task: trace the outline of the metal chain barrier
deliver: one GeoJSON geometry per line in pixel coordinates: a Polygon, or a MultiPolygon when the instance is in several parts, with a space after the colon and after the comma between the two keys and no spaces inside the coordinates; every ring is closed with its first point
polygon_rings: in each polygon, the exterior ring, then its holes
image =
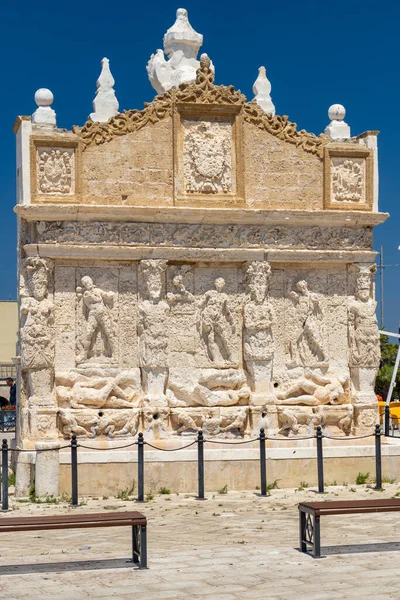
{"type": "MultiPolygon", "coordinates": [[[[198,500],[205,500],[204,483],[205,476],[204,467],[204,443],[236,446],[259,441],[260,478],[260,496],[268,496],[267,475],[267,456],[266,441],[283,442],[309,440],[316,440],[317,473],[318,477],[318,493],[324,493],[324,478],[323,439],[343,441],[363,439],[374,437],[375,441],[376,485],[375,489],[382,489],[381,426],[376,424],[374,433],[350,438],[346,436],[335,437],[323,434],[321,425],[317,427],[316,435],[298,438],[292,437],[269,437],[265,435],[264,428],[260,429],[260,435],[256,438],[237,441],[205,439],[202,430],[198,431],[196,439],[184,446],[176,448],[160,448],[144,440],[143,433],[138,433],[138,440],[125,445],[112,448],[97,448],[78,443],[76,435],[72,435],[70,444],[61,446],[60,450],[71,449],[71,473],[72,507],[79,506],[78,489],[78,448],[93,451],[106,451],[119,450],[135,446],[138,447],[137,463],[138,467],[138,502],[144,502],[144,445],[157,451],[168,452],[175,452],[189,448],[197,444],[198,500]]],[[[8,452],[43,452],[50,451],[54,452],[54,448],[48,448],[37,450],[31,449],[9,448],[8,441],[4,438],[1,448],[2,457],[1,464],[1,472],[2,482],[0,487],[1,495],[1,510],[8,511],[8,452]]]]}

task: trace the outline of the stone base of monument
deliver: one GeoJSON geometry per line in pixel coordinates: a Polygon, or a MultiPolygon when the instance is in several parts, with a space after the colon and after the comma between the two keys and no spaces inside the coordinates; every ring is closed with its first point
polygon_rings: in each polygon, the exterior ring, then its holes
{"type": "MultiPolygon", "coordinates": [[[[79,452],[78,485],[80,496],[115,495],[119,490],[133,489],[132,496],[137,494],[137,448],[107,451],[87,450],[81,448],[79,452]]],[[[260,467],[258,441],[237,448],[209,443],[205,444],[204,457],[205,489],[209,492],[216,491],[227,486],[227,490],[257,490],[260,486],[260,467]]],[[[267,464],[267,484],[276,483],[279,488],[297,487],[304,482],[310,487],[317,486],[317,466],[315,440],[296,441],[288,439],[284,442],[266,442],[267,464]]],[[[146,448],[144,453],[145,493],[157,493],[160,488],[167,487],[173,493],[197,493],[197,448],[194,444],[191,448],[170,452],[146,448]]],[[[374,437],[356,440],[323,440],[324,476],[326,484],[354,484],[359,473],[369,473],[372,481],[375,476],[375,452],[374,437]]],[[[36,484],[42,495],[49,477],[44,473],[45,481],[41,481],[42,467],[36,463],[36,452],[21,454],[21,464],[17,464],[17,480],[16,495],[20,497],[28,495],[32,478],[35,472],[36,484]]],[[[400,438],[382,438],[382,468],[383,478],[399,479],[400,438]]],[[[69,451],[61,450],[59,454],[59,493],[71,494],[71,468],[69,451]]],[[[52,494],[56,495],[54,484],[50,487],[52,494]]]]}

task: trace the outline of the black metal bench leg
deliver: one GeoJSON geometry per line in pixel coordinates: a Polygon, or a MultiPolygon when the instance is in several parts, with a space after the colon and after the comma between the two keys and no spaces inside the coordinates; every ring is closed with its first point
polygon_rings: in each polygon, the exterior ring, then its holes
{"type": "Polygon", "coordinates": [[[139,563],[140,552],[139,533],[139,526],[132,526],[132,562],[135,563],[139,563]]]}
{"type": "Polygon", "coordinates": [[[140,569],[147,569],[147,530],[146,526],[140,526],[141,533],[140,534],[140,569]]]}
{"type": "Polygon", "coordinates": [[[320,517],[314,515],[313,523],[314,533],[314,556],[315,558],[319,558],[321,557],[320,536],[320,517]]]}
{"type": "Polygon", "coordinates": [[[300,550],[305,553],[307,552],[307,545],[305,541],[306,533],[305,535],[306,521],[306,515],[301,509],[299,512],[299,534],[300,550]]]}

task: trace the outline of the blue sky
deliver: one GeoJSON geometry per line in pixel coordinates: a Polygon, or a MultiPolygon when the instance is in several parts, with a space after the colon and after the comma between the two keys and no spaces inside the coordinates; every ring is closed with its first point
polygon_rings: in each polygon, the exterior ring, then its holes
{"type": "MultiPolygon", "coordinates": [[[[319,0],[275,2],[252,2],[247,5],[230,2],[186,1],[182,5],[163,1],[118,3],[114,5],[100,0],[94,2],[71,0],[67,3],[21,1],[3,3],[0,9],[0,41],[2,85],[0,96],[0,199],[2,210],[0,245],[0,299],[14,299],[16,295],[16,230],[13,209],[15,202],[15,142],[12,126],[17,115],[30,115],[35,109],[33,95],[38,87],[48,87],[54,92],[58,126],[67,128],[84,123],[91,110],[101,58],[108,57],[116,83],[115,87],[121,110],[141,107],[154,96],[145,69],[149,55],[162,45],[162,36],[174,21],[177,7],[187,8],[192,26],[205,37],[202,50],[210,55],[216,68],[216,84],[232,84],[251,100],[253,83],[260,65],[265,65],[272,85],[272,97],[278,114],[285,114],[301,128],[319,134],[328,123],[327,110],[332,103],[341,103],[348,109],[346,118],[354,136],[366,130],[379,130],[380,182],[380,211],[391,212],[391,219],[376,229],[374,243],[376,250],[383,243],[385,264],[400,264],[399,207],[400,160],[399,153],[399,111],[400,81],[399,77],[400,49],[399,35],[400,3],[393,1],[351,0],[333,3],[319,0]]],[[[400,314],[398,302],[400,267],[387,267],[385,271],[385,326],[397,330],[400,314]]]]}

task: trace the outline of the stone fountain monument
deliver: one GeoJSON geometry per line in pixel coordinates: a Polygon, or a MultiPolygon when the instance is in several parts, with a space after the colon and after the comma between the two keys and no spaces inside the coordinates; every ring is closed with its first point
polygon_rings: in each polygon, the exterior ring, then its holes
{"type": "MultiPolygon", "coordinates": [[[[291,438],[284,447],[272,448],[279,460],[303,445],[295,439],[310,436],[320,424],[327,435],[347,437],[349,449],[354,436],[372,431],[378,416],[374,382],[379,363],[379,335],[375,314],[372,228],[388,217],[378,211],[377,131],[368,131],[352,138],[342,105],[331,106],[326,134],[316,135],[299,130],[286,116],[276,116],[264,67],[260,67],[252,102],[232,86],[216,85],[213,65],[206,54],[197,57],[203,38],[190,26],[186,10],[179,8],[176,22],[165,35],[163,50],[152,55],[146,70],[158,94],[143,110],[119,111],[108,59],[103,59],[93,111],[87,123],[70,131],[57,127],[51,91],[39,89],[35,97],[38,107],[32,117],[18,117],[15,126],[17,144],[20,341],[20,401],[17,445],[33,454],[20,455],[17,492],[26,493],[36,443],[54,448],[60,462],[61,490],[67,489],[69,452],[56,450],[76,433],[80,444],[105,451],[79,450],[82,493],[105,493],[133,478],[136,447],[117,450],[135,440],[139,432],[160,449],[186,445],[202,428],[206,439],[240,441],[256,436],[262,426],[269,437],[291,438]]],[[[252,487],[257,466],[257,448],[253,446],[209,446],[209,486],[219,487],[222,466],[230,487],[252,487]]],[[[146,470],[157,489],[166,480],[174,490],[194,489],[196,449],[173,453],[148,451],[146,470]]],[[[350,456],[342,444],[340,457],[350,456]]]]}

